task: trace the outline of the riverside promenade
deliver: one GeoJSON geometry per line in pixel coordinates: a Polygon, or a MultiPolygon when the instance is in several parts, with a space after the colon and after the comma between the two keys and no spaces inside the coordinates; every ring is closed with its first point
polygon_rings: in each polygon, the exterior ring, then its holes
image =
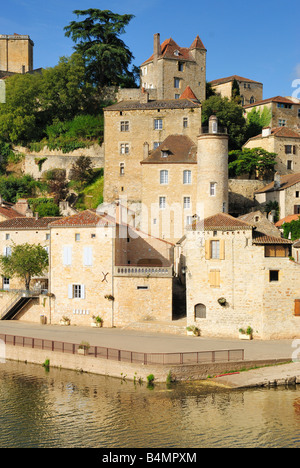
{"type": "MultiPolygon", "coordinates": [[[[275,385],[294,381],[300,384],[300,362],[273,366],[277,362],[290,362],[299,348],[298,359],[300,359],[300,340],[261,340],[243,341],[236,339],[227,339],[200,337],[195,337],[120,328],[97,328],[74,326],[63,327],[59,325],[44,325],[14,321],[0,321],[0,334],[66,342],[79,344],[84,340],[92,346],[104,347],[128,351],[147,353],[186,353],[193,352],[244,349],[244,360],[239,363],[238,369],[244,368],[244,363],[252,363],[253,367],[269,361],[272,366],[235,374],[217,377],[212,380],[217,384],[237,388],[252,386],[262,386],[271,382],[275,385]],[[299,377],[299,382],[295,380],[299,377]]],[[[207,365],[205,371],[207,375],[215,375],[219,372],[217,367],[207,365]]],[[[224,370],[232,368],[228,367],[224,366],[224,370]]]]}

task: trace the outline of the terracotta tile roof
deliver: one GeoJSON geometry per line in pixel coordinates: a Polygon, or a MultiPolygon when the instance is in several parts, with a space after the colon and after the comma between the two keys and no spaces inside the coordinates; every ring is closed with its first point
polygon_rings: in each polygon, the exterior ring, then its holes
{"type": "MultiPolygon", "coordinates": [[[[190,51],[196,48],[206,50],[199,36],[197,36],[193,42],[190,48],[183,48],[179,46],[172,38],[165,40],[161,45],[161,54],[159,57],[178,60],[189,61],[196,61],[190,51]],[[178,51],[177,56],[173,53],[178,51]]],[[[153,61],[154,55],[150,55],[152,56],[144,62],[142,66],[149,62],[153,61]]]]}
{"type": "Polygon", "coordinates": [[[295,221],[299,220],[300,216],[300,214],[293,214],[295,215],[290,215],[282,219],[275,223],[276,228],[277,227],[281,227],[284,223],[290,223],[291,221],[295,221]]]}
{"type": "MultiPolygon", "coordinates": [[[[285,138],[300,138],[300,134],[298,131],[291,129],[287,127],[276,127],[271,129],[271,135],[268,135],[271,136],[285,138]]],[[[249,141],[262,138],[262,133],[258,135],[253,137],[248,140],[249,141]]],[[[263,138],[267,138],[269,137],[267,136],[263,138]]]]}
{"type": "Polygon", "coordinates": [[[26,216],[24,215],[23,215],[16,211],[10,204],[5,203],[0,206],[0,214],[8,219],[18,218],[22,218],[26,216]]]}
{"type": "MultiPolygon", "coordinates": [[[[276,189],[277,190],[283,190],[296,184],[300,182],[300,172],[295,174],[281,175],[281,181],[280,188],[276,189]]],[[[259,190],[255,191],[255,194],[270,192],[274,191],[274,181],[267,185],[263,188],[259,190]]]]}
{"type": "Polygon", "coordinates": [[[290,104],[294,105],[297,104],[293,101],[287,98],[279,96],[276,96],[276,97],[265,99],[266,100],[256,101],[255,103],[244,106],[244,108],[248,108],[250,107],[257,106],[273,102],[279,103],[290,104]]]}
{"type": "Polygon", "coordinates": [[[104,226],[115,226],[115,221],[110,216],[103,214],[98,214],[96,210],[86,210],[77,214],[55,220],[50,225],[50,227],[94,227],[103,225],[104,226]]]}
{"type": "Polygon", "coordinates": [[[108,107],[104,108],[104,111],[111,111],[136,110],[171,109],[190,108],[201,107],[201,104],[198,102],[194,102],[189,99],[175,99],[173,100],[149,100],[149,102],[131,101],[121,101],[108,107]]]}
{"type": "Polygon", "coordinates": [[[218,230],[222,231],[241,230],[253,230],[253,225],[224,213],[219,213],[215,215],[204,219],[205,220],[194,222],[187,230],[202,230],[207,231],[214,230],[218,231],[218,230]]]}
{"type": "Polygon", "coordinates": [[[185,90],[180,97],[181,101],[183,99],[189,99],[198,101],[198,100],[194,93],[190,87],[191,86],[187,86],[185,90]]]}
{"type": "Polygon", "coordinates": [[[189,137],[181,135],[170,135],[162,142],[160,146],[153,151],[145,160],[141,161],[141,164],[154,164],[187,163],[191,163],[196,164],[197,160],[197,148],[193,141],[189,137]],[[162,156],[162,151],[169,155],[162,156]]]}
{"type": "Polygon", "coordinates": [[[256,83],[261,84],[263,83],[246,78],[237,75],[233,75],[231,76],[222,78],[210,81],[210,83],[212,86],[229,82],[234,81],[235,78],[237,81],[241,81],[249,83],[256,83]]]}
{"type": "Polygon", "coordinates": [[[253,234],[253,244],[257,245],[274,244],[278,244],[283,245],[281,244],[289,245],[293,244],[293,241],[279,237],[271,236],[264,233],[258,231],[254,231],[253,234]]]}
{"type": "Polygon", "coordinates": [[[54,221],[62,218],[56,217],[45,217],[36,219],[35,217],[19,217],[17,218],[11,219],[4,221],[0,223],[0,230],[29,230],[33,229],[34,230],[44,229],[48,229],[49,225],[54,221]]]}

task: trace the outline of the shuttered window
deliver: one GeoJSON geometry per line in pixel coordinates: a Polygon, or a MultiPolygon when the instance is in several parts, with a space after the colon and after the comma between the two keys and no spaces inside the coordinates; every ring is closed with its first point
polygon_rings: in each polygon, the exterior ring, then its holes
{"type": "Polygon", "coordinates": [[[205,257],[207,260],[214,259],[224,260],[225,258],[225,241],[223,240],[206,240],[205,245],[205,257]]]}
{"type": "Polygon", "coordinates": [[[295,302],[295,316],[296,316],[300,317],[300,299],[296,299],[295,302]]]}
{"type": "Polygon", "coordinates": [[[72,246],[64,246],[63,249],[63,265],[67,266],[72,264],[72,246]]]}
{"type": "Polygon", "coordinates": [[[220,270],[211,270],[209,273],[209,282],[211,287],[220,287],[220,270]]]}
{"type": "Polygon", "coordinates": [[[93,262],[93,260],[92,247],[84,247],[83,254],[83,262],[84,266],[92,266],[93,262]]]}
{"type": "Polygon", "coordinates": [[[290,254],[290,249],[288,246],[280,245],[266,245],[265,248],[265,257],[288,257],[290,254]]]}

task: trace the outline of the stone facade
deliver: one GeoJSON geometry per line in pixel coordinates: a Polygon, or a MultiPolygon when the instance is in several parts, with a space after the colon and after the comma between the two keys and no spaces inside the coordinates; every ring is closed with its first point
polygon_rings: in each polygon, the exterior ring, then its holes
{"type": "Polygon", "coordinates": [[[33,50],[34,44],[30,37],[26,35],[19,35],[16,34],[12,35],[0,35],[0,70],[5,72],[20,73],[25,73],[29,72],[33,70],[33,50]]]}
{"type": "Polygon", "coordinates": [[[262,83],[235,75],[229,77],[217,79],[210,82],[211,85],[215,92],[223,97],[230,99],[232,98],[232,86],[235,79],[239,86],[240,93],[241,99],[241,103],[243,106],[247,105],[252,104],[263,99],[263,85],[262,83]]]}
{"type": "Polygon", "coordinates": [[[204,220],[204,225],[190,229],[182,243],[182,260],[186,269],[187,305],[187,323],[199,327],[203,336],[225,336],[235,338],[239,337],[239,329],[246,329],[249,325],[253,330],[254,337],[262,339],[289,338],[297,336],[299,328],[299,317],[295,317],[295,301],[300,296],[299,277],[299,266],[288,259],[292,243],[283,239],[256,233],[250,224],[225,215],[219,215],[204,220]],[[265,248],[269,247],[271,252],[278,245],[277,257],[267,256],[265,248]],[[215,250],[211,242],[219,243],[219,250],[215,250]],[[223,298],[223,303],[218,303],[223,298]]]}
{"type": "Polygon", "coordinates": [[[286,127],[279,127],[272,129],[270,127],[263,129],[263,133],[250,139],[244,144],[244,148],[254,148],[259,147],[269,152],[277,153],[275,170],[282,174],[282,175],[296,173],[300,172],[300,134],[299,132],[286,127]]]}
{"type": "Polygon", "coordinates": [[[260,101],[244,106],[245,118],[249,112],[254,108],[258,111],[262,112],[265,107],[270,110],[271,116],[271,120],[269,124],[270,128],[274,128],[282,126],[288,127],[296,130],[300,128],[300,102],[295,102],[289,98],[279,96],[260,101]]]}

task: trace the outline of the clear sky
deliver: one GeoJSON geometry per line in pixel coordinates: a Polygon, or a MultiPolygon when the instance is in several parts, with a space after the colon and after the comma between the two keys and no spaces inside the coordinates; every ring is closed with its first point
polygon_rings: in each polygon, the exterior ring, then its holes
{"type": "Polygon", "coordinates": [[[134,64],[139,65],[151,55],[153,50],[153,34],[160,33],[162,41],[171,37],[182,47],[189,47],[198,33],[207,50],[207,81],[232,75],[238,75],[264,83],[264,98],[276,96],[291,96],[295,91],[296,79],[299,79],[297,88],[300,90],[300,0],[291,0],[284,2],[277,0],[254,0],[246,2],[234,0],[180,0],[60,0],[12,0],[2,3],[0,13],[0,34],[29,34],[34,43],[34,68],[55,66],[61,56],[68,56],[72,54],[73,41],[66,37],[63,28],[77,17],[72,13],[76,9],[84,10],[90,8],[107,9],[120,14],[128,13],[135,15],[122,38],[135,56],[134,64]]]}

